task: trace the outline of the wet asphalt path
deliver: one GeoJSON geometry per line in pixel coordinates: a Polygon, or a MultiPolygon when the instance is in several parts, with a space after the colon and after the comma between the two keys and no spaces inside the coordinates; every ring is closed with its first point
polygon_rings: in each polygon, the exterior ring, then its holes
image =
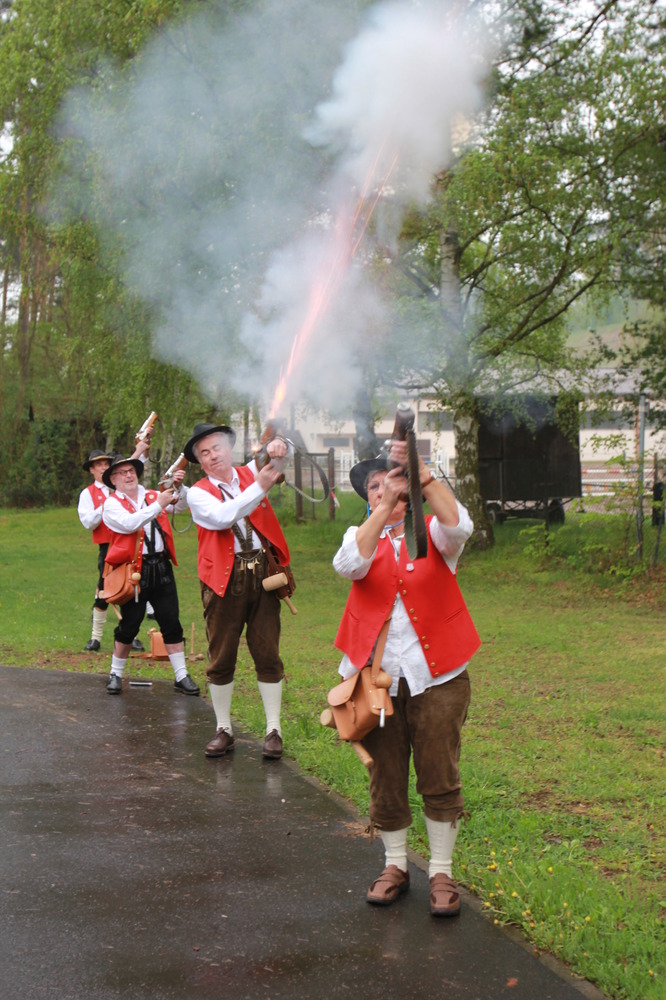
{"type": "Polygon", "coordinates": [[[202,751],[213,730],[213,712],[205,700],[174,695],[171,683],[158,681],[149,689],[126,688],[121,697],[108,697],[101,676],[0,667],[2,906],[0,913],[0,986],[4,1000],[106,1000],[115,996],[140,1000],[309,1000],[325,998],[500,1000],[576,1000],[601,994],[553,969],[485,918],[468,898],[458,919],[436,920],[428,912],[428,876],[418,864],[411,864],[412,889],[392,908],[374,908],[365,903],[365,889],[383,866],[381,844],[370,844],[351,809],[287,761],[263,761],[258,742],[237,733],[235,753],[213,762],[202,751]]]}

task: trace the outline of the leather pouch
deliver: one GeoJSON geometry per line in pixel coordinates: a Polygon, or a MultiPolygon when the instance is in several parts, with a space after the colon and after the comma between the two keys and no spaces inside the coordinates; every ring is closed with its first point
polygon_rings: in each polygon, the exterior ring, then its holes
{"type": "MultiPolygon", "coordinates": [[[[336,728],[341,739],[352,741],[362,740],[372,729],[383,723],[384,718],[393,714],[393,704],[387,687],[378,687],[376,682],[377,678],[373,678],[374,665],[364,667],[354,676],[340,683],[329,692],[327,697],[333,716],[336,728]]],[[[382,671],[374,671],[384,676],[388,676],[382,671]]]]}
{"type": "Polygon", "coordinates": [[[101,599],[109,603],[121,606],[138,597],[140,589],[140,575],[136,570],[136,564],[132,561],[123,563],[116,567],[106,563],[103,576],[104,582],[104,590],[98,595],[101,599]]]}

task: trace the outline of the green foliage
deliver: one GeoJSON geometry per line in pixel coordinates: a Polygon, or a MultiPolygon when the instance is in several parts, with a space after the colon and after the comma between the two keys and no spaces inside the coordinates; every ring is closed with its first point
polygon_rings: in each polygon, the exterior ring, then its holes
{"type": "MultiPolygon", "coordinates": [[[[657,300],[662,276],[663,188],[663,26],[653,5],[542,3],[523,0],[510,7],[512,30],[506,33],[506,5],[487,7],[498,54],[487,88],[487,104],[451,169],[436,181],[436,196],[427,210],[408,212],[399,247],[381,247],[368,269],[393,308],[393,330],[368,331],[362,358],[373,391],[378,378],[377,355],[387,364],[386,381],[432,388],[461,414],[474,417],[477,396],[493,391],[500,396],[533,373],[554,382],[566,367],[576,374],[591,362],[574,358],[567,345],[566,312],[588,289],[630,282],[635,293],[657,300]]],[[[233,149],[225,141],[228,120],[193,122],[186,138],[173,135],[167,119],[155,150],[155,162],[176,143],[173,176],[145,169],[149,203],[129,204],[105,182],[104,169],[71,133],[58,140],[54,127],[64,95],[81,86],[102,96],[109,124],[127,110],[128,92],[123,85],[152,51],[149,43],[198,7],[225,23],[254,5],[240,0],[215,7],[169,0],[45,3],[40,0],[16,0],[10,18],[0,24],[0,105],[12,131],[13,149],[0,163],[0,263],[12,286],[21,288],[17,319],[3,317],[0,333],[0,447],[19,467],[28,442],[27,411],[38,400],[41,420],[72,420],[79,453],[92,444],[124,444],[148,407],[162,412],[160,449],[166,456],[188,425],[210,407],[206,387],[149,360],[168,270],[158,263],[140,304],[118,277],[136,249],[129,238],[103,236],[99,220],[128,218],[127,209],[155,220],[179,200],[196,215],[196,199],[186,182],[201,144],[195,140],[213,130],[222,153],[215,176],[204,171],[203,183],[216,205],[226,205],[233,193],[233,149]],[[47,221],[43,206],[56,181],[72,217],[47,221]],[[78,184],[83,178],[93,194],[84,207],[78,184]],[[71,154],[84,173],[74,176],[65,171],[71,154]]],[[[267,218],[262,237],[233,294],[216,299],[206,254],[197,244],[166,259],[191,275],[198,301],[251,301],[258,267],[270,250],[267,218]]],[[[283,137],[281,113],[269,101],[234,139],[253,144],[258,133],[268,150],[266,184],[283,137]]],[[[296,104],[302,100],[298,65],[288,71],[296,104]]],[[[239,401],[226,396],[214,399],[216,412],[234,409],[239,401]]],[[[660,340],[650,342],[642,360],[662,354],[660,340]]],[[[224,361],[231,369],[243,360],[230,349],[224,361]]],[[[651,384],[660,391],[664,380],[651,370],[651,384]]],[[[177,232],[159,244],[172,250],[177,232]]],[[[188,365],[186,349],[177,363],[188,365]]]]}
{"type": "Polygon", "coordinates": [[[71,503],[80,488],[80,457],[73,447],[74,440],[71,422],[63,420],[49,420],[29,422],[23,452],[7,471],[3,484],[2,505],[21,507],[45,506],[71,503]]]}

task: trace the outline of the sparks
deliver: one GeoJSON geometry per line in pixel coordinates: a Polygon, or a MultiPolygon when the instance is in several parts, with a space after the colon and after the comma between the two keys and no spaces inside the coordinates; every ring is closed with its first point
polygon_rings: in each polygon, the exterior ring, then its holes
{"type": "Polygon", "coordinates": [[[269,419],[279,413],[287,394],[287,384],[300,363],[309,340],[329,305],[360,245],[374,211],[396,165],[397,155],[393,159],[381,184],[374,193],[364,218],[362,214],[363,207],[368,205],[368,194],[382,150],[380,149],[353,210],[340,209],[334,230],[335,234],[328,263],[324,267],[322,275],[316,279],[311,289],[305,318],[294,338],[286,368],[280,371],[280,377],[272,399],[269,419]],[[360,230],[356,232],[360,220],[360,230]]]}

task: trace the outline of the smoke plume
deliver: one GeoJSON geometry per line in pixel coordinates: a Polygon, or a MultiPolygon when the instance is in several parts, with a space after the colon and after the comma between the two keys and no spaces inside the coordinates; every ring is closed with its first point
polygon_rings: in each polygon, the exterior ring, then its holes
{"type": "Polygon", "coordinates": [[[161,32],[135,62],[122,72],[101,66],[95,88],[71,95],[62,117],[63,132],[79,141],[78,185],[69,185],[68,210],[91,216],[121,244],[126,282],[154,314],[154,352],[162,359],[189,369],[214,401],[230,388],[269,407],[282,377],[282,402],[309,402],[341,411],[349,408],[360,378],[359,362],[376,332],[389,323],[390,308],[370,282],[363,231],[372,209],[383,241],[394,245],[407,204],[428,200],[433,176],[451,162],[454,121],[478,107],[483,61],[469,25],[446,15],[457,4],[400,2],[379,5],[360,18],[351,2],[328,5],[312,0],[267,0],[236,16],[221,4],[161,32]]]}

